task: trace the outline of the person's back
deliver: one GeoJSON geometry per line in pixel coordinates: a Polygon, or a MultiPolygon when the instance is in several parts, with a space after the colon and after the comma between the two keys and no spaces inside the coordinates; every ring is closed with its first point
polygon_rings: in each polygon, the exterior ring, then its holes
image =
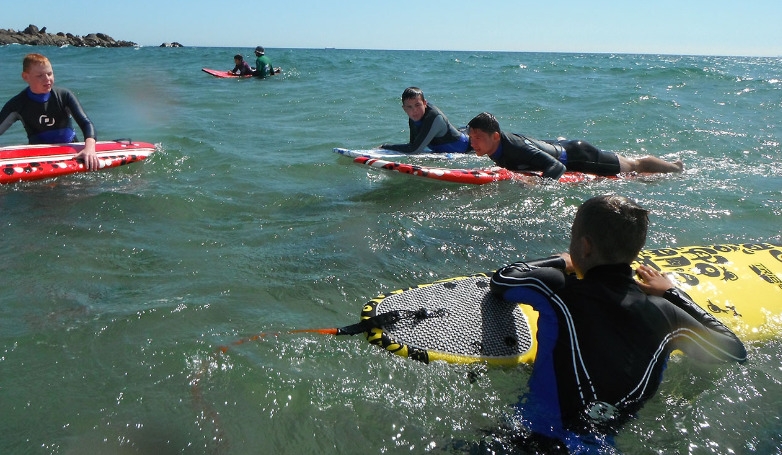
{"type": "Polygon", "coordinates": [[[730,330],[674,286],[670,280],[649,267],[640,266],[637,272],[642,281],[635,280],[630,265],[645,243],[648,223],[647,212],[629,199],[616,196],[599,196],[586,201],[579,209],[573,224],[569,254],[562,254],[562,270],[550,267],[534,268],[520,262],[499,269],[492,278],[491,290],[507,301],[528,303],[539,312],[537,337],[538,351],[529,384],[529,392],[519,406],[522,421],[533,433],[571,444],[611,444],[612,435],[657,391],[670,353],[679,349],[688,356],[704,361],[744,361],[746,357],[744,346],[730,330]],[[563,275],[563,270],[576,275],[563,275]]]}
{"type": "Polygon", "coordinates": [[[269,58],[265,54],[265,49],[261,46],[257,46],[255,50],[256,59],[254,75],[257,77],[264,78],[270,76],[274,74],[274,70],[271,62],[269,58]]]}
{"type": "Polygon", "coordinates": [[[555,293],[564,304],[562,319],[572,321],[572,326],[567,329],[575,338],[559,337],[554,352],[556,374],[574,377],[589,377],[583,384],[567,380],[558,382],[563,425],[572,431],[590,432],[594,425],[607,425],[602,431],[615,432],[624,422],[639,410],[645,401],[655,394],[671,351],[677,347],[678,341],[672,334],[679,330],[700,330],[700,324],[680,312],[664,298],[644,294],[633,278],[631,268],[625,264],[597,266],[589,270],[582,280],[570,275],[564,287],[555,293]],[[595,411],[599,409],[612,409],[612,414],[604,419],[584,419],[586,411],[595,411]],[[574,352],[580,359],[579,365],[572,361],[574,352]]]}

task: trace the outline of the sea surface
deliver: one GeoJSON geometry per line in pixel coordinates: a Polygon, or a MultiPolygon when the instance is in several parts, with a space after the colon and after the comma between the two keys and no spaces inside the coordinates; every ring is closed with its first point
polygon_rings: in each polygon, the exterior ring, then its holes
{"type": "MultiPolygon", "coordinates": [[[[601,193],[619,193],[633,198],[652,211],[648,248],[723,243],[782,242],[782,59],[702,56],[301,49],[268,49],[267,54],[284,73],[269,80],[225,80],[208,76],[201,68],[231,69],[235,52],[251,57],[252,48],[65,48],[0,46],[0,100],[7,100],[26,87],[20,76],[23,55],[40,51],[52,60],[57,84],[75,91],[102,139],[130,138],[158,144],[158,151],[146,161],[107,171],[0,187],[0,454],[374,454],[467,452],[506,419],[529,377],[530,369],[419,363],[386,353],[359,337],[339,337],[288,330],[343,326],[356,322],[365,302],[380,293],[458,275],[493,270],[511,261],[566,251],[574,211],[583,200],[601,193]],[[540,138],[569,137],[636,158],[650,154],[686,164],[683,175],[578,184],[550,184],[532,187],[510,181],[480,186],[450,184],[380,173],[332,153],[334,147],[368,149],[385,142],[406,142],[408,131],[399,96],[410,85],[417,86],[459,126],[484,110],[496,114],[504,129],[540,138]]],[[[749,361],[744,365],[702,366],[682,357],[672,360],[659,393],[616,440],[625,454],[782,454],[782,336],[748,343],[749,361]]],[[[426,163],[458,167],[489,166],[489,159],[473,157],[426,163]]],[[[16,122],[0,139],[0,146],[27,142],[22,125],[16,122]]]]}

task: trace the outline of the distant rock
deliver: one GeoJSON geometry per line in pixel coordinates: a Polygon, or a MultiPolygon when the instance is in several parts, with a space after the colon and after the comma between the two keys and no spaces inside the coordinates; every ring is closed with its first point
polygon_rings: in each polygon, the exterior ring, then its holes
{"type": "Polygon", "coordinates": [[[37,45],[63,46],[68,45],[76,47],[134,47],[138,46],[136,43],[128,41],[118,41],[107,35],[102,33],[91,33],[83,37],[69,33],[65,33],[59,32],[55,34],[46,33],[46,26],[40,29],[34,25],[30,25],[20,32],[10,29],[0,29],[0,45],[14,44],[37,45]]]}
{"type": "Polygon", "coordinates": [[[183,45],[177,42],[170,42],[172,43],[165,42],[167,43],[163,43],[158,47],[171,48],[179,48],[184,47],[183,45]]]}

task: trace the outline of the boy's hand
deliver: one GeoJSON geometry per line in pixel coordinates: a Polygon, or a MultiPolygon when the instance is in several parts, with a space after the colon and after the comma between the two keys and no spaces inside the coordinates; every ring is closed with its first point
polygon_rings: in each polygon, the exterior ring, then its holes
{"type": "Polygon", "coordinates": [[[85,141],[85,147],[75,158],[82,161],[88,171],[93,171],[99,169],[100,164],[100,160],[97,156],[95,148],[95,139],[91,138],[87,138],[85,141]]]}
{"type": "Polygon", "coordinates": [[[560,257],[564,258],[565,264],[565,273],[567,274],[571,274],[575,273],[575,271],[570,254],[566,252],[562,253],[560,253],[560,257]]]}
{"type": "Polygon", "coordinates": [[[636,271],[639,280],[637,280],[639,287],[646,293],[650,295],[661,296],[668,290],[675,287],[675,283],[670,279],[651,267],[644,265],[640,265],[636,271]]]}

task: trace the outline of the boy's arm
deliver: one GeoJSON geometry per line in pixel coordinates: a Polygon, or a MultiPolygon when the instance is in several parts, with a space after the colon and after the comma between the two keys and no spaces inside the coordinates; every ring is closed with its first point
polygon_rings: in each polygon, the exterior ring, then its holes
{"type": "MultiPolygon", "coordinates": [[[[566,260],[559,256],[554,256],[545,259],[530,261],[520,261],[498,269],[492,277],[490,284],[491,291],[505,300],[512,302],[527,302],[531,294],[538,294],[547,297],[562,288],[565,284],[565,274],[566,260]]],[[[534,302],[528,302],[535,307],[534,302]]]]}
{"type": "Polygon", "coordinates": [[[448,132],[448,127],[445,120],[441,115],[436,115],[430,124],[423,124],[417,135],[413,138],[409,144],[384,144],[380,147],[387,150],[392,150],[407,153],[421,153],[429,144],[436,137],[444,135],[448,132]]]}
{"type": "Polygon", "coordinates": [[[95,150],[96,141],[94,125],[87,116],[78,100],[74,94],[69,92],[68,100],[67,104],[72,116],[81,129],[84,137],[85,147],[80,153],[76,155],[76,159],[82,160],[86,168],[91,171],[98,169],[100,163],[95,150]]]}
{"type": "Polygon", "coordinates": [[[747,352],[742,342],[730,329],[708,312],[695,303],[685,292],[674,287],[666,291],[663,297],[698,322],[692,327],[692,333],[684,329],[685,346],[692,342],[702,349],[694,352],[688,349],[683,349],[686,354],[698,358],[703,361],[734,361],[742,363],[746,360],[747,352]]]}
{"type": "Polygon", "coordinates": [[[559,255],[541,260],[515,262],[496,271],[492,278],[490,286],[492,292],[500,296],[506,301],[514,304],[523,302],[538,311],[537,329],[536,333],[537,351],[533,371],[528,383],[529,390],[518,404],[524,424],[534,433],[559,439],[564,436],[560,407],[557,378],[554,360],[554,350],[559,334],[557,310],[552,300],[556,291],[565,285],[564,269],[567,262],[559,255]],[[543,265],[538,267],[535,263],[543,265]]]}
{"type": "Polygon", "coordinates": [[[507,155],[506,160],[512,166],[517,166],[509,170],[528,171],[538,171],[542,172],[542,177],[558,180],[566,171],[566,166],[553,156],[542,149],[542,145],[537,141],[519,134],[515,134],[510,135],[522,140],[523,144],[512,143],[510,148],[504,152],[507,155]]]}
{"type": "Polygon", "coordinates": [[[67,106],[73,118],[79,126],[81,128],[85,141],[90,138],[94,140],[96,139],[95,129],[93,124],[84,111],[80,103],[76,97],[71,91],[68,94],[67,106]]]}
{"type": "MultiPolygon", "coordinates": [[[[680,331],[684,346],[695,344],[699,346],[701,350],[684,349],[687,354],[705,361],[716,360],[744,362],[746,358],[746,350],[743,344],[731,330],[711,314],[702,308],[685,292],[675,287],[674,282],[651,267],[640,265],[636,272],[639,278],[638,285],[647,294],[663,297],[695,320],[686,327],[680,331]]],[[[685,315],[683,319],[689,319],[685,315]]]]}
{"type": "Polygon", "coordinates": [[[14,122],[18,120],[22,120],[21,116],[17,111],[15,104],[16,97],[14,97],[5,104],[0,111],[0,135],[2,135],[14,122]]]}

